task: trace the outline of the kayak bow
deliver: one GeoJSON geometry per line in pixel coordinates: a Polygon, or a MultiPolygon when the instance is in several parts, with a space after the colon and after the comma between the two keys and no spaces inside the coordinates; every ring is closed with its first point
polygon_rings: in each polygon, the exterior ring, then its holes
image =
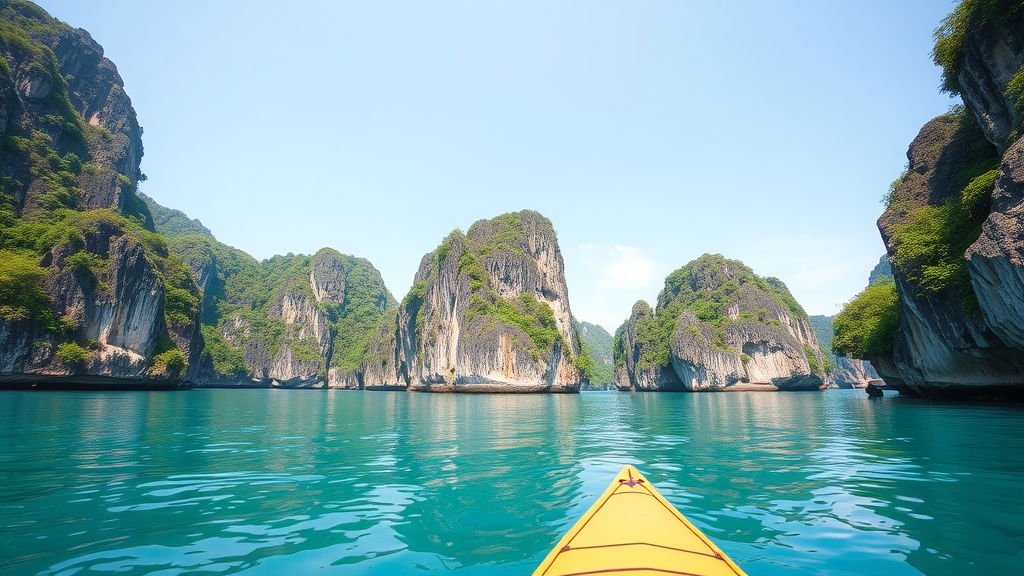
{"type": "Polygon", "coordinates": [[[558,543],[534,572],[533,576],[566,576],[600,574],[678,574],[694,576],[745,576],[744,572],[674,507],[632,466],[625,466],[596,502],[558,543]]]}

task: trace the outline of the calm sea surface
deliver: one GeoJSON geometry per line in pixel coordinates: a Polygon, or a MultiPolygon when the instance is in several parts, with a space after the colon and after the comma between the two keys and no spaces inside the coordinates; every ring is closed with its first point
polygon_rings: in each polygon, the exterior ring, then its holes
{"type": "Polygon", "coordinates": [[[0,574],[177,574],[394,574],[454,571],[466,574],[529,574],[559,538],[594,501],[624,464],[633,464],[749,574],[1024,574],[1024,408],[993,405],[938,404],[893,397],[870,401],[863,392],[659,394],[590,393],[574,396],[491,396],[329,391],[204,390],[145,393],[2,392],[0,401],[0,574]]]}

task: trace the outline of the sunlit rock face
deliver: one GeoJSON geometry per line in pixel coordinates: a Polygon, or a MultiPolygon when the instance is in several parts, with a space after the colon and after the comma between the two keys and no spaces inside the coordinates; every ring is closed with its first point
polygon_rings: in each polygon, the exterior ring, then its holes
{"type": "MultiPolygon", "coordinates": [[[[879,220],[879,227],[888,249],[899,296],[900,323],[892,353],[869,359],[887,384],[906,392],[931,397],[992,397],[1019,396],[1024,383],[1024,242],[1022,200],[1024,196],[1024,145],[1020,140],[1000,156],[968,116],[942,116],[926,124],[908,151],[909,169],[894,188],[886,211],[879,220]],[[978,234],[977,239],[963,253],[950,254],[947,266],[963,266],[965,282],[951,281],[937,287],[900,253],[907,231],[921,226],[923,210],[943,210],[958,200],[984,176],[985,162],[989,160],[995,175],[991,188],[991,202],[981,203],[987,213],[969,215],[981,223],[976,227],[964,217],[963,234],[978,234]]],[[[939,243],[932,250],[949,250],[939,243]]]]}
{"type": "Polygon", "coordinates": [[[197,254],[192,260],[210,264],[212,271],[201,264],[194,270],[197,279],[210,278],[208,296],[215,304],[219,298],[228,299],[231,305],[222,307],[232,311],[208,326],[238,360],[234,365],[218,362],[212,353],[204,357],[201,370],[194,378],[197,386],[236,387],[338,388],[361,388],[360,357],[387,312],[394,313],[395,303],[378,272],[369,261],[325,248],[311,256],[297,255],[277,256],[261,263],[218,243],[205,242],[203,248],[244,262],[244,266],[235,265],[225,278],[224,271],[219,272],[217,255],[197,254]],[[265,298],[267,303],[252,307],[249,303],[265,298]]]}
{"type": "Polygon", "coordinates": [[[582,384],[582,374],[573,361],[581,352],[573,326],[561,253],[550,221],[536,212],[524,211],[475,222],[466,234],[452,232],[437,249],[423,257],[412,288],[399,307],[393,326],[382,327],[362,367],[364,388],[457,392],[577,392],[582,384]]]}
{"type": "Polygon", "coordinates": [[[630,318],[617,331],[614,345],[616,385],[620,390],[689,391],[739,390],[814,390],[830,385],[819,344],[808,317],[782,282],[773,278],[760,278],[740,262],[726,259],[719,255],[705,255],[670,274],[659,297],[656,313],[642,300],[635,305],[630,318]]]}
{"type": "Polygon", "coordinates": [[[834,355],[832,378],[838,388],[864,388],[871,383],[881,383],[881,378],[870,362],[864,360],[842,356],[834,355]]]}
{"type": "Polygon", "coordinates": [[[957,77],[961,96],[966,107],[983,131],[986,138],[1000,153],[1004,153],[1013,142],[1012,134],[1022,126],[1021,109],[1018,103],[1019,93],[1007,89],[1024,65],[1024,11],[1019,11],[1016,18],[997,26],[985,25],[972,27],[964,34],[962,62],[957,77]]]}
{"type": "Polygon", "coordinates": [[[0,19],[6,24],[0,54],[6,64],[0,70],[0,136],[5,139],[0,164],[3,211],[15,218],[14,223],[36,225],[33,244],[6,238],[3,267],[40,274],[40,282],[22,285],[21,290],[42,289],[48,302],[29,311],[11,307],[0,314],[0,384],[79,384],[168,385],[187,381],[201,351],[198,308],[180,303],[200,293],[187,274],[174,276],[183,267],[169,258],[161,238],[155,237],[151,220],[135,193],[142,153],[141,128],[116,68],[86,31],[70,28],[30,2],[0,3],[0,19]]]}

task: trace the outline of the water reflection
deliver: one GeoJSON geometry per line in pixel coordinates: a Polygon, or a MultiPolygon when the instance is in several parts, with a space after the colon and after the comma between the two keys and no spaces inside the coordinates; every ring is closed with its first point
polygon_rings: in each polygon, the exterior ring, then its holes
{"type": "Polygon", "coordinates": [[[204,573],[237,574],[407,572],[411,570],[527,574],[626,463],[639,466],[673,503],[751,574],[907,574],[1024,572],[1023,494],[1024,419],[1020,408],[912,402],[896,398],[871,402],[856,391],[774,394],[586,394],[578,396],[465,396],[393,393],[251,390],[124,394],[10,393],[0,394],[0,507],[3,534],[0,569],[5,574],[68,574],[92,570],[155,574],[204,573]]]}

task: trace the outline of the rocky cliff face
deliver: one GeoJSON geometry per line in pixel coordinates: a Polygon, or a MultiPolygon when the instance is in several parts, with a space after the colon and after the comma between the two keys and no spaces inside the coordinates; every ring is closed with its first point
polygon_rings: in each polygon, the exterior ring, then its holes
{"type": "Polygon", "coordinates": [[[196,316],[185,316],[182,321],[171,323],[166,313],[166,291],[160,267],[148,257],[139,239],[101,221],[96,229],[82,235],[87,248],[77,251],[72,243],[61,244],[46,254],[42,263],[47,272],[45,287],[54,315],[61,320],[52,330],[37,318],[0,323],[1,377],[4,381],[49,384],[65,382],[99,383],[112,382],[164,382],[180,380],[189,359],[194,360],[196,349],[192,344],[197,330],[196,316]],[[80,254],[97,255],[107,261],[105,266],[92,267],[68,262],[80,254]]]}
{"type": "Polygon", "coordinates": [[[412,288],[399,307],[393,326],[383,327],[362,365],[364,388],[408,388],[412,390],[471,392],[578,392],[583,376],[573,361],[580,356],[580,346],[573,328],[561,255],[551,222],[536,212],[523,211],[476,222],[465,235],[455,230],[437,249],[423,257],[412,288]]]}
{"type": "Polygon", "coordinates": [[[656,350],[661,342],[651,338],[642,337],[638,332],[639,327],[654,324],[655,314],[646,301],[638,301],[633,307],[629,318],[616,332],[613,344],[613,353],[615,368],[614,376],[616,388],[623,391],[633,390],[648,391],[674,391],[687,389],[669,363],[665,362],[664,354],[659,354],[656,350]]]}
{"type": "MultiPolygon", "coordinates": [[[[963,97],[964,110],[934,119],[924,126],[908,151],[908,171],[893,184],[886,210],[878,222],[893,270],[896,293],[890,292],[887,317],[899,319],[895,335],[874,333],[866,323],[850,324],[846,345],[869,357],[886,383],[905,392],[931,397],[1018,397],[1024,394],[1024,244],[1022,194],[1024,175],[1024,148],[1019,138],[1024,117],[1024,7],[1018,1],[962,2],[939,28],[933,56],[943,70],[945,90],[963,97]]],[[[851,303],[866,311],[886,300],[882,291],[871,297],[865,292],[851,303]]]]}
{"type": "Polygon", "coordinates": [[[393,313],[397,304],[370,262],[326,248],[311,256],[298,255],[276,256],[260,263],[246,253],[216,241],[205,226],[181,212],[165,208],[144,196],[159,231],[170,237],[170,249],[191,267],[194,280],[203,290],[202,337],[203,347],[196,372],[190,376],[197,386],[226,387],[360,388],[360,362],[386,313],[393,313]]]}
{"type": "Polygon", "coordinates": [[[962,51],[956,61],[955,70],[948,71],[956,75],[956,87],[967,108],[983,131],[987,140],[1002,154],[1016,138],[1024,119],[1024,106],[1019,99],[1024,93],[1024,11],[1016,1],[991,2],[993,14],[984,14],[987,7],[975,8],[975,15],[963,14],[962,51]]]}
{"type": "MultiPolygon", "coordinates": [[[[1,32],[0,55],[7,62],[6,71],[0,66],[0,136],[24,137],[33,142],[45,140],[48,145],[63,155],[71,152],[91,169],[74,173],[76,191],[73,200],[76,209],[114,208],[127,213],[139,209],[133,186],[141,176],[139,168],[143,152],[141,137],[142,131],[115,65],[103,56],[103,49],[83,30],[76,30],[54,19],[39,7],[27,2],[12,0],[1,9],[6,25],[1,32]]],[[[0,167],[8,178],[5,193],[12,195],[17,208],[31,213],[41,208],[38,203],[47,190],[32,176],[30,153],[15,141],[5,141],[5,155],[0,167]]]]}
{"type": "Polygon", "coordinates": [[[838,388],[865,388],[869,384],[878,384],[883,381],[870,362],[859,359],[835,355],[833,361],[832,379],[838,388]]]}
{"type": "MultiPolygon", "coordinates": [[[[910,171],[895,184],[888,208],[878,222],[892,260],[898,289],[901,320],[892,354],[873,359],[883,378],[893,386],[927,396],[1003,395],[1024,385],[1024,342],[1020,312],[1024,307],[1022,284],[1021,184],[1024,165],[1020,141],[1001,156],[988,141],[989,131],[982,132],[966,114],[939,117],[925,126],[908,151],[910,171]],[[929,227],[936,230],[923,247],[920,239],[929,227]]],[[[972,78],[961,76],[964,92],[970,89],[972,78]]]]}
{"type": "Polygon", "coordinates": [[[356,385],[359,362],[389,304],[395,303],[370,263],[326,249],[314,256],[286,256],[259,263],[242,252],[218,243],[204,226],[158,204],[160,235],[148,206],[136,193],[142,149],[140,128],[115,67],[86,32],[70,28],[28,1],[0,1],[0,333],[0,386],[57,385],[153,386],[174,387],[191,383],[301,386],[356,385]]]}
{"type": "Polygon", "coordinates": [[[185,264],[168,252],[164,239],[153,233],[149,213],[134,194],[142,155],[141,130],[114,64],[104,58],[102,49],[86,32],[68,27],[29,2],[10,0],[0,5],[0,216],[0,385],[36,384],[107,383],[172,385],[183,380],[199,356],[198,290],[185,264]]]}
{"type": "Polygon", "coordinates": [[[892,353],[871,359],[884,380],[893,387],[926,396],[999,396],[1014,393],[1024,382],[1024,331],[1020,319],[1024,304],[1022,285],[1022,231],[1021,192],[1024,162],[1019,141],[1001,158],[967,114],[939,117],[925,126],[908,151],[910,169],[894,186],[887,210],[878,222],[893,265],[899,299],[900,323],[892,353]]]}
{"type": "Polygon", "coordinates": [[[359,388],[359,362],[385,313],[394,310],[395,301],[384,285],[379,273],[368,261],[341,254],[331,249],[323,249],[313,256],[279,257],[254,265],[268,280],[261,285],[252,286],[242,298],[223,297],[232,293],[223,289],[226,284],[238,289],[238,278],[218,267],[218,259],[214,257],[208,304],[210,319],[204,318],[204,335],[207,342],[207,353],[203,358],[202,370],[196,377],[197,386],[322,387],[359,388]]]}
{"type": "Polygon", "coordinates": [[[966,251],[967,266],[981,313],[986,325],[1008,348],[1024,351],[1024,140],[1020,140],[1004,154],[992,195],[991,210],[982,226],[980,236],[966,251]]]}
{"type": "Polygon", "coordinates": [[[658,309],[654,313],[645,302],[637,302],[630,318],[617,332],[614,347],[617,385],[620,390],[680,390],[695,391],[740,389],[795,390],[819,389],[827,384],[822,355],[814,331],[806,314],[781,282],[774,278],[762,279],[741,263],[715,255],[705,255],[670,275],[658,299],[658,309]]]}

